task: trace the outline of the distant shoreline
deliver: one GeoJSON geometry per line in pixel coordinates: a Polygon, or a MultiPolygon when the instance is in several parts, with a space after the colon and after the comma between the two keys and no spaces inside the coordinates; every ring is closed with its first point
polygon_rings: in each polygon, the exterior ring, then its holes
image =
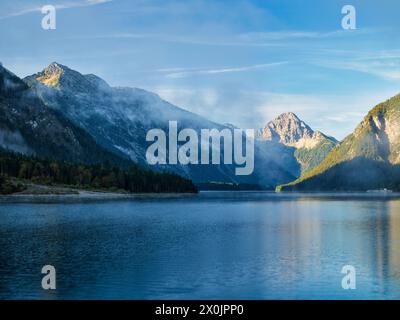
{"type": "Polygon", "coordinates": [[[152,200],[156,202],[160,200],[196,198],[200,201],[214,198],[216,194],[226,195],[230,194],[232,200],[244,199],[247,198],[246,194],[257,193],[262,194],[266,197],[261,197],[260,200],[265,201],[306,201],[323,200],[330,201],[348,199],[364,201],[395,200],[400,200],[400,192],[387,193],[347,192],[285,192],[263,191],[253,191],[245,190],[241,191],[215,190],[203,190],[196,194],[186,193],[129,193],[101,191],[75,190],[73,188],[71,193],[45,193],[39,194],[19,193],[8,195],[0,195],[0,204],[15,203],[41,203],[45,204],[58,203],[73,203],[99,201],[136,200],[152,200]]]}
{"type": "Polygon", "coordinates": [[[77,192],[71,193],[55,194],[57,193],[39,194],[19,193],[8,195],[0,195],[0,203],[9,203],[16,202],[20,203],[41,202],[48,203],[62,201],[94,201],[113,200],[136,199],[159,199],[178,198],[195,196],[197,194],[181,193],[130,193],[108,192],[78,190],[74,190],[77,192]]]}
{"type": "Polygon", "coordinates": [[[53,186],[29,183],[25,184],[26,189],[15,193],[10,194],[0,195],[0,203],[11,202],[32,202],[43,201],[47,202],[64,200],[79,201],[102,200],[135,199],[152,198],[169,198],[195,195],[195,193],[132,193],[121,190],[112,191],[110,190],[82,189],[66,186],[57,185],[53,186]]]}

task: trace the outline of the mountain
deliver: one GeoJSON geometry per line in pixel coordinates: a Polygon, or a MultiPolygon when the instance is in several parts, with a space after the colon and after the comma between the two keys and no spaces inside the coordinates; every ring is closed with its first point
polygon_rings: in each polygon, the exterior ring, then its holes
{"type": "Polygon", "coordinates": [[[372,109],[354,131],[330,152],[321,164],[305,175],[292,183],[279,187],[277,190],[362,190],[388,188],[400,190],[400,94],[372,109]]]}
{"type": "MultiPolygon", "coordinates": [[[[57,111],[46,106],[33,90],[29,88],[27,84],[0,64],[0,193],[7,193],[19,191],[19,187],[14,188],[12,183],[8,180],[9,177],[47,183],[60,183],[83,187],[108,188],[123,189],[136,192],[195,192],[195,188],[191,181],[172,174],[156,173],[149,170],[145,170],[131,161],[128,157],[115,154],[101,147],[90,134],[57,111]]],[[[57,80],[48,78],[53,85],[57,80]]]]}
{"type": "Polygon", "coordinates": [[[0,145],[2,148],[29,155],[33,155],[65,161],[91,163],[97,163],[107,161],[116,165],[126,165],[130,163],[129,159],[117,156],[99,146],[89,134],[56,111],[45,106],[39,97],[32,92],[25,82],[0,65],[0,145]]]}
{"type": "Polygon", "coordinates": [[[320,132],[312,130],[305,122],[300,119],[293,112],[288,112],[280,115],[276,118],[268,123],[265,127],[257,131],[256,136],[258,140],[271,141],[279,143],[294,148],[294,155],[301,167],[301,174],[305,174],[317,166],[333,148],[337,144],[337,140],[332,137],[327,136],[320,132]]]}
{"type": "MultiPolygon", "coordinates": [[[[91,135],[99,145],[118,155],[128,157],[132,160],[143,165],[148,165],[145,156],[149,144],[145,138],[148,130],[155,128],[168,132],[168,121],[178,121],[178,130],[185,128],[191,128],[200,133],[201,129],[233,130],[234,126],[218,124],[173,105],[163,100],[156,94],[137,88],[111,87],[102,79],[94,75],[84,75],[58,63],[52,63],[41,72],[23,79],[29,86],[42,100],[48,107],[59,112],[91,135]]],[[[265,187],[272,188],[278,184],[288,182],[297,177],[295,170],[287,169],[297,165],[290,156],[280,156],[281,151],[288,153],[289,148],[273,141],[256,142],[256,149],[261,148],[261,152],[256,152],[256,164],[254,174],[250,176],[235,176],[235,165],[157,165],[155,169],[172,171],[198,182],[215,182],[261,184],[265,187]]]]}

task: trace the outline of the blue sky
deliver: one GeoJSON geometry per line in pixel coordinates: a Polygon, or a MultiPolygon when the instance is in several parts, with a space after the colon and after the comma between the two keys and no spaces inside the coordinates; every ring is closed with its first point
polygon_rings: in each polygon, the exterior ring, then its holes
{"type": "Polygon", "coordinates": [[[6,67],[21,77],[37,72],[53,61],[66,65],[83,73],[96,73],[112,85],[139,87],[156,92],[166,100],[218,122],[227,122],[248,128],[261,127],[269,120],[283,112],[293,111],[314,128],[341,139],[352,131],[368,110],[378,103],[400,92],[400,19],[400,2],[395,0],[348,0],[344,1],[296,0],[145,0],[1,0],[0,5],[0,60],[6,67]],[[41,28],[41,6],[50,3],[57,7],[57,29],[49,31],[41,28]],[[341,29],[342,7],[347,4],[355,6],[357,14],[357,30],[345,30],[341,29]]]}

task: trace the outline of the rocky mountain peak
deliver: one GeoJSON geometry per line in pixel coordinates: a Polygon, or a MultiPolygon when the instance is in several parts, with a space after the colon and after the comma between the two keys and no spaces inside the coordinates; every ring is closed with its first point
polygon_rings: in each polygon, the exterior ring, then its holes
{"type": "Polygon", "coordinates": [[[341,190],[352,191],[380,190],[385,188],[398,190],[400,185],[400,172],[399,168],[400,162],[400,94],[372,108],[352,133],[345,138],[335,149],[330,151],[322,161],[311,171],[300,178],[289,184],[278,188],[278,190],[318,190],[322,191],[333,190],[337,191],[341,190]]]}
{"type": "Polygon", "coordinates": [[[46,67],[43,71],[44,73],[49,74],[58,74],[63,73],[65,69],[69,69],[67,67],[60,64],[56,62],[52,62],[51,64],[46,67]]]}
{"type": "Polygon", "coordinates": [[[65,72],[66,67],[65,67],[61,65],[56,62],[54,62],[47,66],[41,73],[40,72],[36,78],[36,79],[45,85],[51,87],[55,87],[59,86],[61,77],[65,72]]]}
{"type": "Polygon", "coordinates": [[[318,131],[313,130],[293,112],[288,112],[280,115],[271,121],[263,128],[258,131],[257,136],[260,139],[278,142],[292,147],[301,148],[312,148],[324,139],[328,139],[328,137],[318,131]]]}
{"type": "Polygon", "coordinates": [[[92,74],[84,75],[65,66],[54,61],[41,72],[37,74],[26,79],[28,82],[33,78],[48,87],[57,88],[61,87],[67,90],[71,90],[74,92],[87,92],[99,90],[105,90],[109,89],[108,84],[102,79],[92,74]]]}

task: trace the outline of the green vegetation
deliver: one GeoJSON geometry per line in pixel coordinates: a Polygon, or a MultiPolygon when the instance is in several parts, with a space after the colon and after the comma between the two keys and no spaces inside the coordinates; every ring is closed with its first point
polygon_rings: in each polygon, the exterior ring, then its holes
{"type": "Polygon", "coordinates": [[[15,184],[8,178],[16,178],[33,182],[33,183],[51,185],[63,185],[72,186],[77,188],[116,191],[121,190],[136,193],[166,193],[170,192],[189,193],[197,192],[196,188],[191,181],[171,173],[159,173],[134,165],[127,169],[122,169],[118,167],[113,167],[108,163],[101,165],[81,165],[64,162],[49,160],[45,160],[13,153],[6,151],[0,151],[0,193],[8,194],[20,191],[24,188],[15,184]]]}
{"type": "Polygon", "coordinates": [[[301,174],[303,175],[318,166],[324,159],[329,152],[335,147],[335,143],[331,140],[325,139],[313,148],[309,149],[305,148],[296,149],[294,154],[301,166],[301,174]]]}
{"type": "Polygon", "coordinates": [[[0,175],[0,194],[6,195],[11,194],[22,191],[26,188],[20,183],[16,183],[14,182],[2,175],[0,175]]]}
{"type": "Polygon", "coordinates": [[[327,170],[321,174],[313,176],[305,180],[298,184],[290,184],[277,189],[285,191],[364,191],[371,190],[388,189],[396,191],[400,191],[400,165],[392,165],[386,162],[367,159],[363,157],[359,157],[339,164],[327,170]]]}
{"type": "Polygon", "coordinates": [[[385,128],[389,120],[393,127],[393,123],[400,128],[400,95],[397,95],[372,109],[355,130],[338,145],[334,148],[318,166],[302,175],[300,178],[290,183],[277,187],[277,191],[294,190],[355,190],[372,189],[377,186],[397,188],[397,182],[400,181],[398,174],[398,167],[392,161],[400,151],[400,144],[389,140],[385,128]],[[378,171],[383,177],[375,176],[378,171]],[[353,182],[348,179],[352,176],[353,182]]]}

